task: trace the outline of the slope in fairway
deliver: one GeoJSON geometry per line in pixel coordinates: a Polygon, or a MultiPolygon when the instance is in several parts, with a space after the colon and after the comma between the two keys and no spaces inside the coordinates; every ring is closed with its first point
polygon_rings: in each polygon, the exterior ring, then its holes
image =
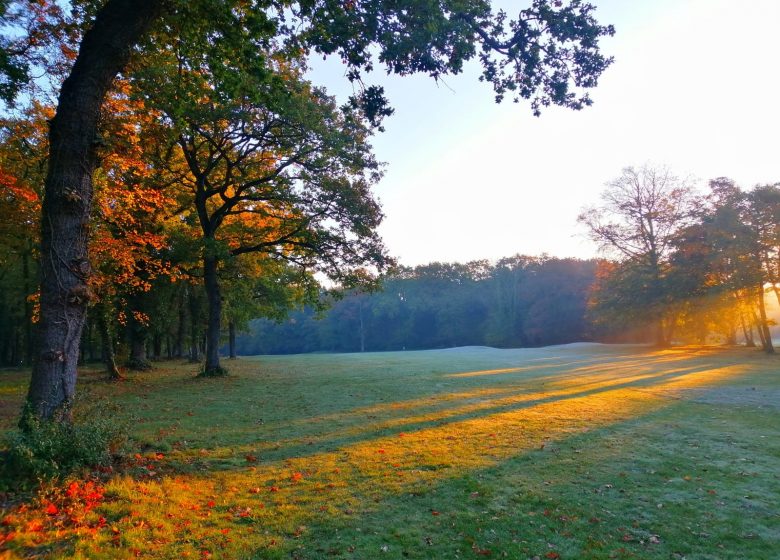
{"type": "MultiPolygon", "coordinates": [[[[5,549],[9,557],[37,554],[47,557],[254,558],[780,558],[780,389],[778,359],[751,350],[675,349],[661,352],[643,347],[578,344],[538,349],[500,350],[479,347],[417,352],[246,358],[230,364],[233,375],[226,379],[194,380],[191,366],[163,366],[118,386],[103,383],[98,373],[84,373],[81,388],[94,396],[109,395],[133,421],[133,442],[138,453],[103,481],[103,497],[76,522],[43,511],[45,500],[4,511],[5,549]]],[[[23,396],[24,376],[7,374],[0,383],[5,424],[13,423],[13,404],[23,396]]],[[[57,505],[56,493],[46,498],[57,505]]]]}

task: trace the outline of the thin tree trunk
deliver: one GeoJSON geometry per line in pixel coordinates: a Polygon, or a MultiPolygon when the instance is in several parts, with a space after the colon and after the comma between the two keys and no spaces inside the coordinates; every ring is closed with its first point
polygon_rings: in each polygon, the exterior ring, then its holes
{"type": "Polygon", "coordinates": [[[178,323],[177,327],[174,354],[176,358],[184,358],[184,351],[186,324],[186,307],[187,289],[182,290],[179,291],[178,305],[179,303],[178,318],[178,323]]]}
{"type": "Polygon", "coordinates": [[[219,346],[221,330],[221,296],[218,278],[218,259],[211,255],[206,255],[203,262],[204,268],[204,284],[206,292],[208,305],[208,315],[206,337],[206,359],[204,369],[204,375],[219,375],[223,373],[220,363],[219,352],[219,346]]]}
{"type": "Polygon", "coordinates": [[[745,340],[746,347],[755,347],[755,343],[752,326],[750,323],[750,317],[746,318],[746,312],[744,300],[736,290],[732,294],[739,313],[739,320],[745,340]]]}
{"type": "Polygon", "coordinates": [[[161,334],[154,334],[152,339],[153,357],[155,359],[162,359],[162,346],[163,342],[161,334]]]}
{"type": "Polygon", "coordinates": [[[762,348],[765,348],[766,342],[764,332],[760,325],[760,320],[758,316],[755,311],[751,311],[752,315],[753,325],[755,329],[758,334],[759,338],[762,348]]]}
{"type": "MultiPolygon", "coordinates": [[[[48,167],[42,208],[40,313],[35,361],[27,398],[28,411],[41,418],[70,421],[69,406],[75,395],[80,340],[90,296],[88,281],[90,270],[87,249],[89,224],[92,207],[92,174],[96,164],[96,134],[101,107],[114,78],[127,64],[132,50],[161,12],[163,0],[109,0],[98,12],[93,26],[85,33],[73,68],[61,88],[56,115],[50,122],[48,167]]],[[[21,427],[29,427],[23,415],[21,427]]]]}
{"type": "Polygon", "coordinates": [[[152,365],[148,359],[147,346],[149,335],[149,325],[145,323],[145,311],[147,307],[147,295],[144,293],[136,293],[130,300],[130,307],[128,315],[128,327],[127,331],[129,339],[130,351],[127,365],[130,369],[138,371],[145,371],[151,369],[152,365]]]}
{"type": "Polygon", "coordinates": [[[758,306],[760,318],[759,329],[761,335],[764,351],[769,354],[774,354],[775,352],[768,325],[765,302],[765,296],[763,286],[760,286],[758,290],[758,306]]]}
{"type": "Polygon", "coordinates": [[[113,336],[110,329],[108,320],[106,315],[107,311],[100,304],[96,309],[98,328],[100,332],[103,357],[107,372],[111,380],[118,380],[122,379],[121,373],[116,363],[116,359],[114,351],[113,340],[113,336]]]}
{"type": "Polygon", "coordinates": [[[194,290],[192,287],[189,291],[190,328],[190,356],[189,358],[191,362],[200,362],[198,321],[199,323],[200,307],[199,302],[194,290]]]}
{"type": "Polygon", "coordinates": [[[740,320],[743,333],[745,341],[747,347],[755,347],[755,342],[753,336],[752,328],[745,320],[744,313],[740,310],[740,320]]]}

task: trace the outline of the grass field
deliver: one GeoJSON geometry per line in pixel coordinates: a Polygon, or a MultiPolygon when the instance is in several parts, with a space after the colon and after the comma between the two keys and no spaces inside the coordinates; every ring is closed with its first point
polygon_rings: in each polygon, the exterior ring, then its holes
{"type": "MultiPolygon", "coordinates": [[[[8,503],[2,514],[0,558],[257,558],[436,559],[479,558],[546,559],[615,558],[702,559],[780,559],[780,359],[756,351],[691,348],[657,351],[642,347],[578,344],[538,349],[510,350],[471,348],[421,352],[245,358],[228,364],[232,375],[225,379],[195,379],[192,365],[165,364],[117,385],[104,382],[99,372],[84,370],[79,389],[93,399],[108,395],[132,421],[132,451],[113,471],[96,474],[92,486],[65,480],[23,503],[8,503]]],[[[0,422],[5,429],[14,424],[28,379],[23,372],[0,372],[0,422]]]]}

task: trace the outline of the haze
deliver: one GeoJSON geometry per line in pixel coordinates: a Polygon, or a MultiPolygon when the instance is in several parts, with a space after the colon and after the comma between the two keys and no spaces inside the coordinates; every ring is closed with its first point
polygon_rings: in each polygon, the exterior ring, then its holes
{"type": "MultiPolygon", "coordinates": [[[[780,18],[780,3],[770,0],[738,3],[720,0],[656,1],[652,2],[596,0],[598,20],[616,25],[616,36],[604,41],[605,51],[616,58],[591,95],[595,105],[580,112],[551,108],[535,119],[527,105],[506,102],[496,106],[490,86],[476,81],[479,69],[473,64],[463,75],[437,83],[423,76],[387,77],[378,72],[375,79],[384,85],[396,111],[374,142],[379,159],[389,164],[377,191],[387,216],[380,230],[390,250],[403,264],[495,258],[517,253],[591,257],[597,251],[575,222],[581,207],[595,203],[605,182],[617,176],[623,167],[648,162],[670,166],[679,176],[689,176],[703,185],[711,178],[728,175],[744,187],[780,180],[780,166],[776,154],[780,115],[776,99],[780,78],[775,70],[779,54],[775,27],[780,18]]],[[[351,92],[338,63],[315,61],[312,76],[341,97],[351,92]]],[[[512,15],[511,2],[503,6],[512,15]]]]}

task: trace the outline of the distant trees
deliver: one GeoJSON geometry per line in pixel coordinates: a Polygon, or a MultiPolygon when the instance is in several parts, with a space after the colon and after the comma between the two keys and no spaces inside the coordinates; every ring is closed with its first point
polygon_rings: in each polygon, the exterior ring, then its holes
{"type": "Polygon", "coordinates": [[[381,293],[353,293],[336,302],[319,318],[313,308],[295,312],[285,321],[256,320],[252,323],[250,334],[240,336],[236,343],[240,354],[328,351],[354,352],[361,351],[411,350],[469,345],[489,345],[502,347],[537,346],[588,340],[591,334],[586,312],[589,291],[595,277],[596,261],[542,257],[514,256],[492,264],[482,260],[466,263],[433,263],[412,268],[402,268],[385,277],[381,293]]]}
{"type": "Polygon", "coordinates": [[[603,205],[585,210],[579,217],[592,238],[615,259],[602,265],[590,302],[591,315],[596,323],[639,329],[653,327],[655,344],[662,346],[670,344],[673,339],[705,342],[710,334],[718,334],[725,342],[735,343],[739,329],[746,342],[752,345],[755,333],[766,353],[774,351],[769,328],[771,324],[765,301],[767,293],[778,294],[778,233],[780,229],[780,191],[777,185],[762,185],[744,193],[731,179],[721,178],[711,180],[709,195],[697,197],[689,187],[675,178],[666,170],[645,166],[639,169],[629,168],[603,192],[603,205]]]}

